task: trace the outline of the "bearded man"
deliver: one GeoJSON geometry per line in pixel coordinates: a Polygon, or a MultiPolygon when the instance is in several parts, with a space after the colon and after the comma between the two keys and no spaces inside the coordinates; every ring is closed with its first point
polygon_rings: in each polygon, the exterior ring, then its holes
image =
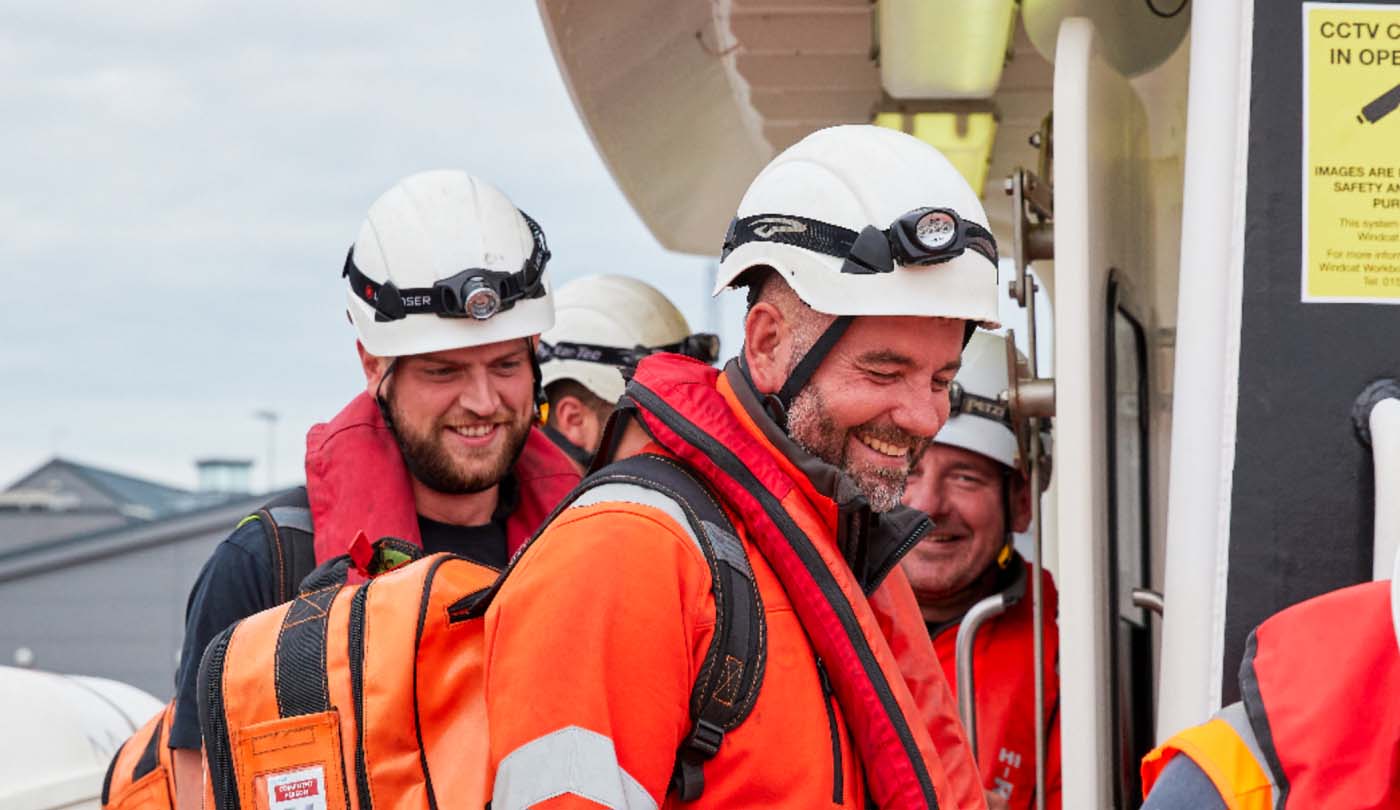
{"type": "Polygon", "coordinates": [[[182,810],[198,808],[202,794],[197,675],[202,653],[210,639],[237,621],[291,598],[303,574],[319,563],[347,553],[361,567],[372,541],[390,535],[421,547],[427,553],[448,551],[500,569],[580,478],[567,457],[535,428],[542,387],[534,344],[555,318],[544,268],[550,256],[541,228],[492,186],[461,171],[432,171],[409,176],[373,204],[341,272],[367,387],[332,420],[309,431],[306,458],[307,486],[246,519],[217,547],[190,593],[169,745],[174,751],[177,805],[182,810]]]}
{"type": "Polygon", "coordinates": [[[908,135],[868,125],[814,132],[772,160],[746,192],[723,245],[719,285],[748,288],[742,353],[721,371],[671,354],[642,359],[599,452],[618,469],[566,507],[516,559],[486,612],[487,688],[495,809],[612,807],[965,809],[986,807],[975,766],[965,746],[952,698],[898,560],[930,529],[927,517],[898,504],[912,464],[949,415],[948,391],[972,327],[996,321],[996,251],[978,195],[936,149],[908,135]],[[714,640],[735,638],[734,626],[753,628],[750,648],[712,656],[714,640]],[[759,598],[734,599],[748,583],[759,598]]]}

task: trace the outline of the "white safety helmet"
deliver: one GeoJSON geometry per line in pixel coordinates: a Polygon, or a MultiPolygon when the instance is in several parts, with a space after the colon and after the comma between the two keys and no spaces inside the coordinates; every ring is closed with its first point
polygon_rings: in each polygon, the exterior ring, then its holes
{"type": "Polygon", "coordinates": [[[346,260],[344,275],[348,279],[347,306],[362,345],[370,354],[386,357],[413,355],[530,337],[548,330],[555,320],[545,270],[550,255],[541,228],[495,187],[461,171],[439,170],[416,174],[403,179],[373,203],[346,260]]]}
{"type": "MultiPolygon", "coordinates": [[[[975,332],[962,354],[962,365],[950,388],[951,415],[934,439],[935,443],[962,448],[986,456],[1011,469],[1023,469],[1017,438],[1011,426],[1008,407],[1002,395],[1009,390],[1006,336],[979,330],[975,332]]],[[[1048,434],[1042,432],[1042,451],[1048,466],[1050,447],[1048,434]]],[[[1024,356],[1017,350],[1017,358],[1024,362],[1024,356]]]]}
{"type": "Polygon", "coordinates": [[[847,125],[818,130],[779,154],[756,177],[742,199],[724,245],[716,293],[734,284],[746,270],[762,265],[775,269],[805,303],[817,311],[838,316],[923,316],[962,319],[995,328],[998,318],[997,253],[980,198],[960,173],[936,148],[908,134],[873,125],[847,125]]]}
{"type": "Polygon", "coordinates": [[[786,410],[854,319],[860,316],[915,316],[966,320],[969,336],[974,326],[996,327],[998,315],[997,248],[979,197],[958,171],[936,148],[910,135],[873,125],[846,125],[815,131],[781,153],[760,172],[745,194],[723,242],[716,292],[743,282],[745,272],[757,267],[773,268],[808,307],[836,317],[770,399],[770,415],[784,423],[786,410]]]}
{"type": "Polygon", "coordinates": [[[542,335],[540,351],[543,386],[562,380],[574,380],[607,403],[617,403],[626,388],[622,370],[632,366],[644,356],[657,351],[679,352],[711,363],[717,354],[717,339],[712,335],[693,335],[683,315],[665,295],[644,281],[622,275],[597,275],[577,279],[561,286],[554,294],[556,319],[554,327],[542,335]]]}
{"type": "Polygon", "coordinates": [[[950,417],[934,439],[935,443],[962,448],[988,457],[1007,467],[1017,468],[1020,460],[1017,440],[1009,422],[1009,409],[1001,395],[1009,389],[1005,337],[980,330],[973,335],[962,356],[962,365],[951,386],[950,399],[952,406],[950,417]]]}

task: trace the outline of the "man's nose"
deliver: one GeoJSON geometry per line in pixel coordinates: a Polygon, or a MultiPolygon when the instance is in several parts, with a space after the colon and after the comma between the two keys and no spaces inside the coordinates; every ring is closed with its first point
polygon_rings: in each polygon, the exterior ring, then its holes
{"type": "Polygon", "coordinates": [[[486,371],[482,369],[474,369],[468,373],[457,398],[459,406],[477,416],[486,417],[496,413],[501,408],[502,400],[486,371]]]}
{"type": "Polygon", "coordinates": [[[910,435],[923,439],[930,439],[935,435],[947,420],[949,412],[949,400],[947,391],[928,390],[911,390],[908,395],[902,398],[893,415],[895,425],[910,435]]]}
{"type": "Polygon", "coordinates": [[[936,475],[930,474],[924,474],[910,481],[906,488],[905,505],[924,512],[936,519],[943,515],[945,502],[942,483],[936,475]]]}

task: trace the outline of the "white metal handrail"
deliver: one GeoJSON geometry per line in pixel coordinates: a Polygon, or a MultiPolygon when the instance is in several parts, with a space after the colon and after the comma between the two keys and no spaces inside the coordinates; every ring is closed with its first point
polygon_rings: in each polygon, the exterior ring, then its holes
{"type": "Polygon", "coordinates": [[[965,729],[974,760],[977,758],[978,742],[976,717],[974,657],[976,635],[985,622],[1005,612],[1008,606],[1004,593],[997,593],[980,600],[971,607],[960,622],[955,641],[955,658],[956,686],[959,714],[965,729]]]}
{"type": "Polygon", "coordinates": [[[1374,469],[1374,513],[1373,579],[1383,579],[1392,575],[1392,563],[1400,547],[1400,399],[1392,397],[1380,401],[1370,410],[1369,423],[1374,469]]]}

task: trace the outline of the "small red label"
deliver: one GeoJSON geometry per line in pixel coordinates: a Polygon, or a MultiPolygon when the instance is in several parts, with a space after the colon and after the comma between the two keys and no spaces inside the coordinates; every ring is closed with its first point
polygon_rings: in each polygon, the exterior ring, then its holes
{"type": "Polygon", "coordinates": [[[317,779],[311,778],[277,785],[273,788],[275,801],[279,803],[304,799],[319,795],[317,779]]]}

